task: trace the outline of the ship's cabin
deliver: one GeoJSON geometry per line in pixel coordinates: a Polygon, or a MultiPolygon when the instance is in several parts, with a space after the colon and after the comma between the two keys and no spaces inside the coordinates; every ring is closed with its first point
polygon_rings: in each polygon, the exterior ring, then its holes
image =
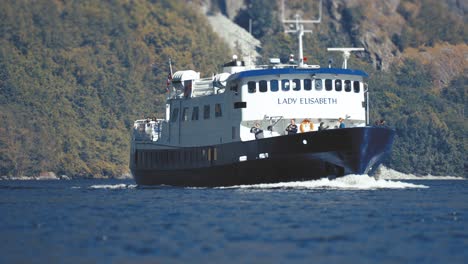
{"type": "Polygon", "coordinates": [[[247,65],[242,62],[234,61],[225,65],[225,72],[206,78],[200,78],[200,73],[191,70],[174,72],[171,88],[167,98],[166,119],[142,119],[135,122],[134,139],[150,141],[167,145],[182,146],[192,146],[254,140],[256,136],[251,129],[257,125],[263,132],[262,137],[271,137],[288,135],[286,128],[294,118],[300,133],[319,130],[320,126],[327,129],[339,128],[342,122],[347,127],[366,126],[366,89],[363,79],[367,74],[358,70],[334,68],[321,68],[317,66],[277,65],[262,67],[247,65]],[[341,117],[343,121],[338,121],[341,117]]]}

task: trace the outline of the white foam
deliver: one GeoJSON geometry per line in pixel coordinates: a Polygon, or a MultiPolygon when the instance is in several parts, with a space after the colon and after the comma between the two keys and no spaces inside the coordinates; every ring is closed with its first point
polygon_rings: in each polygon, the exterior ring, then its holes
{"type": "Polygon", "coordinates": [[[435,176],[431,175],[421,176],[417,176],[413,174],[405,174],[388,168],[384,166],[380,166],[378,174],[377,172],[377,178],[381,179],[394,180],[466,180],[465,178],[453,176],[435,176]]]}
{"type": "Polygon", "coordinates": [[[93,185],[88,188],[90,189],[133,189],[137,187],[137,185],[127,184],[117,184],[113,185],[93,185]]]}
{"type": "Polygon", "coordinates": [[[327,178],[317,180],[307,181],[288,182],[248,185],[243,185],[228,187],[221,187],[225,188],[260,189],[275,189],[279,188],[294,189],[333,189],[356,190],[392,189],[421,188],[428,188],[428,186],[397,181],[393,181],[382,179],[376,179],[373,177],[366,175],[348,175],[336,179],[330,180],[327,178]]]}

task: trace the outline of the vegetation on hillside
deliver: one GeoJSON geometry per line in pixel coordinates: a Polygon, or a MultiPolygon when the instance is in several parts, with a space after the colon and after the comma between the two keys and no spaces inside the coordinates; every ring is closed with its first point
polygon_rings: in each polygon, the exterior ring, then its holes
{"type": "MultiPolygon", "coordinates": [[[[128,171],[128,161],[130,130],[135,119],[150,116],[164,117],[165,82],[168,72],[167,58],[172,58],[175,69],[195,69],[206,75],[216,72],[229,53],[226,47],[211,30],[204,18],[184,0],[109,0],[62,1],[58,0],[3,0],[0,15],[0,176],[36,175],[44,171],[83,177],[116,176],[128,171]]],[[[350,67],[366,70],[370,74],[369,83],[371,94],[371,120],[384,118],[397,133],[393,154],[386,164],[397,170],[419,174],[450,175],[467,175],[465,155],[467,149],[465,113],[468,84],[466,69],[453,71],[435,84],[433,63],[423,61],[417,52],[457,48],[457,52],[466,51],[467,33],[462,19],[436,0],[428,0],[429,8],[418,0],[401,0],[398,10],[405,22],[401,33],[388,36],[402,54],[386,73],[373,68],[369,53],[358,53],[349,60],[350,67]]],[[[365,6],[341,7],[337,10],[341,20],[337,23],[330,13],[332,8],[330,2],[325,1],[323,23],[313,27],[315,33],[304,35],[304,52],[309,64],[319,64],[325,68],[330,58],[334,67],[342,65],[340,54],[326,53],[326,47],[356,46],[360,40],[359,22],[366,18],[365,6]]],[[[261,39],[263,60],[276,55],[286,60],[290,54],[297,54],[296,36],[285,34],[278,20],[278,8],[272,1],[248,0],[248,9],[241,12],[235,21],[247,27],[249,18],[253,19],[253,34],[261,39]]],[[[461,68],[451,64],[450,69],[461,68]]]]}
{"type": "Polygon", "coordinates": [[[197,69],[208,75],[217,71],[219,62],[223,60],[227,49],[210,29],[203,17],[181,1],[164,0],[156,1],[97,0],[93,1],[58,1],[38,0],[33,3],[25,0],[4,0],[0,12],[0,123],[0,175],[37,175],[42,171],[53,171],[59,174],[90,177],[116,176],[128,171],[128,160],[130,129],[135,119],[155,115],[163,118],[165,90],[165,80],[169,72],[168,57],[172,58],[176,70],[179,66],[197,69]]]}

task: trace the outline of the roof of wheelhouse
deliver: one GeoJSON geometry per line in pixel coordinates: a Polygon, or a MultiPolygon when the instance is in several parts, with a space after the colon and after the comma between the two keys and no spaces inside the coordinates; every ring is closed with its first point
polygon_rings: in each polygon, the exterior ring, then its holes
{"type": "Polygon", "coordinates": [[[262,69],[248,70],[236,73],[231,75],[228,80],[240,79],[250,77],[254,77],[271,75],[290,74],[325,74],[348,75],[353,75],[365,77],[369,77],[367,73],[361,70],[346,69],[340,68],[281,68],[275,69],[262,69]]]}

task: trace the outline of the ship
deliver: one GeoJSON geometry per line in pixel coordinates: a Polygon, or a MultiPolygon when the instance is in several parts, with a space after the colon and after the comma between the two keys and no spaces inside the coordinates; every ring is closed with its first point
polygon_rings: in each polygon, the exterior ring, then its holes
{"type": "MultiPolygon", "coordinates": [[[[313,180],[323,178],[334,178],[352,174],[372,174],[391,152],[395,131],[389,127],[370,125],[369,116],[369,88],[366,81],[368,74],[358,69],[349,69],[346,65],[352,51],[363,52],[363,48],[331,48],[327,50],[343,52],[343,67],[307,65],[302,55],[302,42],[300,38],[298,62],[291,54],[289,61],[283,62],[277,58],[272,58],[267,65],[256,65],[250,60],[239,59],[235,56],[223,66],[222,72],[207,78],[201,78],[201,74],[193,70],[182,70],[171,73],[168,79],[169,92],[167,96],[165,118],[143,118],[135,121],[131,140],[130,161],[130,170],[137,184],[142,186],[159,185],[203,187],[230,186],[313,180]]],[[[302,39],[303,28],[298,26],[298,35],[302,39]]]]}

